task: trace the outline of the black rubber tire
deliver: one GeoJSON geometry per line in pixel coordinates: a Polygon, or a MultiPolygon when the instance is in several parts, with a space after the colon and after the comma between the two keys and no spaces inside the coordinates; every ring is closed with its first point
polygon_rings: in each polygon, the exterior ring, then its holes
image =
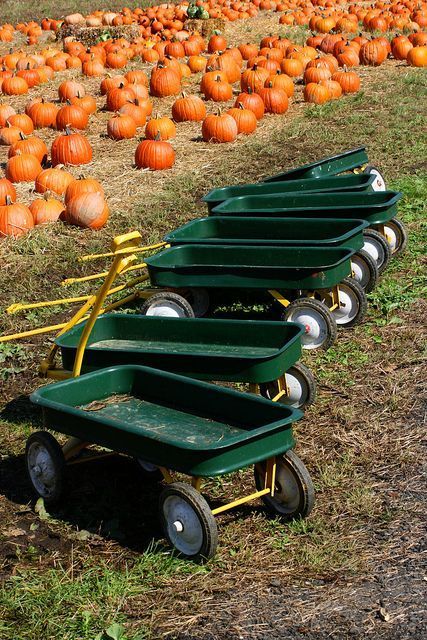
{"type": "Polygon", "coordinates": [[[374,181],[374,186],[372,187],[374,191],[385,191],[387,188],[385,179],[383,175],[379,169],[373,165],[369,164],[364,167],[363,173],[370,174],[374,173],[378,176],[376,181],[374,181]]]}
{"type": "MultiPolygon", "coordinates": [[[[293,376],[303,383],[305,392],[300,399],[299,402],[293,402],[285,395],[281,396],[278,401],[279,403],[301,409],[306,408],[311,405],[315,401],[317,393],[317,388],[316,381],[313,374],[310,369],[300,362],[298,362],[285,372],[284,376],[293,376]]],[[[277,380],[267,383],[263,383],[259,385],[260,393],[263,397],[272,400],[279,392],[277,380]]]]}
{"type": "Polygon", "coordinates": [[[352,263],[355,262],[359,264],[364,269],[367,276],[366,280],[362,283],[354,278],[362,287],[367,293],[374,289],[378,281],[379,277],[379,273],[378,268],[376,262],[371,255],[364,250],[361,249],[352,256],[352,263]]]}
{"type": "Polygon", "coordinates": [[[204,288],[190,288],[187,293],[185,297],[192,308],[195,317],[202,317],[206,316],[209,310],[210,306],[210,298],[208,290],[204,288]]]}
{"type": "Polygon", "coordinates": [[[27,474],[30,482],[36,494],[43,499],[46,506],[56,505],[62,497],[65,485],[65,467],[66,465],[64,455],[61,447],[57,440],[49,433],[45,431],[39,431],[30,435],[26,443],[25,459],[27,474]],[[41,485],[35,484],[30,467],[30,456],[33,455],[35,447],[39,447],[45,450],[50,459],[50,463],[55,481],[54,487],[49,489],[47,488],[43,491],[41,485]]]}
{"type": "MultiPolygon", "coordinates": [[[[327,334],[323,342],[317,347],[305,346],[309,343],[302,344],[303,348],[307,349],[320,348],[327,350],[335,341],[337,334],[337,327],[333,315],[327,306],[323,303],[313,298],[299,298],[288,305],[281,314],[281,320],[299,322],[293,319],[294,314],[305,308],[317,312],[324,320],[327,330],[327,334]]],[[[302,342],[304,339],[302,336],[302,342]]]]}
{"type": "Polygon", "coordinates": [[[162,527],[168,542],[184,557],[200,563],[204,562],[215,555],[218,542],[218,533],[216,520],[208,504],[201,494],[189,484],[182,482],[176,482],[168,485],[162,492],[159,499],[159,510],[162,527]],[[165,512],[165,506],[171,498],[178,498],[187,503],[196,516],[200,526],[202,537],[199,548],[190,550],[191,552],[185,550],[185,543],[180,549],[175,536],[174,540],[173,523],[168,522],[165,512]]]}
{"type": "MultiPolygon", "coordinates": [[[[382,256],[376,261],[379,274],[383,272],[388,265],[391,258],[391,251],[390,246],[385,237],[375,229],[371,228],[368,228],[363,231],[365,241],[369,241],[373,243],[376,247],[379,253],[381,252],[382,256]]],[[[365,252],[367,247],[364,247],[365,252]]]]}
{"type": "Polygon", "coordinates": [[[173,303],[182,313],[182,317],[194,318],[195,316],[192,308],[188,301],[182,296],[173,292],[164,292],[155,294],[146,300],[141,307],[141,314],[146,315],[154,315],[149,313],[149,311],[156,303],[160,303],[162,301],[168,301],[173,303]]]}
{"type": "MultiPolygon", "coordinates": [[[[314,487],[309,473],[303,462],[300,459],[291,449],[281,456],[276,458],[276,489],[277,493],[273,498],[268,494],[261,497],[268,510],[276,516],[279,516],[282,520],[287,521],[297,518],[306,518],[310,513],[314,505],[315,497],[314,487]],[[286,502],[286,494],[283,496],[285,487],[281,485],[281,480],[285,479],[286,474],[290,475],[294,482],[293,491],[293,500],[290,504],[286,502]]],[[[264,487],[264,473],[266,462],[261,462],[254,466],[254,474],[256,489],[261,491],[264,487]]]]}
{"type": "Polygon", "coordinates": [[[349,328],[361,323],[366,315],[367,307],[367,300],[366,293],[357,281],[350,277],[345,279],[338,285],[341,290],[349,289],[356,299],[358,307],[356,314],[349,321],[341,321],[338,315],[338,310],[334,311],[336,321],[339,328],[349,328]]]}
{"type": "Polygon", "coordinates": [[[134,458],[136,463],[140,474],[145,478],[153,482],[161,482],[163,479],[163,475],[159,468],[157,467],[150,468],[145,466],[145,461],[138,458],[134,458]]]}
{"type": "Polygon", "coordinates": [[[384,224],[384,231],[386,232],[387,227],[391,228],[395,235],[398,240],[397,246],[393,249],[391,249],[392,257],[396,256],[402,253],[406,249],[408,241],[408,233],[405,224],[397,218],[392,218],[391,220],[384,224]]]}

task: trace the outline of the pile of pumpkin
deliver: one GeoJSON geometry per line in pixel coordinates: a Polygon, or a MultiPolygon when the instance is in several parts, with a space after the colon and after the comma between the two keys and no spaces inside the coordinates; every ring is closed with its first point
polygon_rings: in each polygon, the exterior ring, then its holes
{"type": "MultiPolygon", "coordinates": [[[[70,70],[87,78],[101,77],[100,94],[105,97],[105,109],[112,114],[107,124],[107,135],[114,141],[133,138],[144,128],[145,137],[135,149],[135,167],[155,170],[173,167],[176,152],[168,141],[176,136],[176,125],[182,122],[201,122],[201,137],[208,142],[232,142],[241,134],[252,134],[265,113],[282,114],[287,111],[295,81],[304,83],[304,100],[319,104],[359,90],[360,78],[354,69],[361,64],[377,66],[390,56],[417,66],[425,66],[424,56],[427,51],[427,34],[419,30],[406,36],[398,34],[389,41],[384,35],[369,38],[362,35],[350,36],[359,19],[372,30],[380,17],[391,26],[390,15],[399,15],[395,2],[386,10],[379,5],[370,12],[351,4],[346,14],[341,6],[330,0],[327,9],[298,0],[289,6],[252,2],[255,8],[294,12],[305,6],[305,15],[311,27],[320,33],[311,35],[303,46],[276,35],[267,36],[259,43],[246,43],[233,48],[221,34],[212,35],[208,43],[197,33],[189,34],[178,24],[170,25],[176,11],[186,12],[186,5],[160,6],[151,15],[149,10],[124,10],[113,19],[137,21],[143,29],[150,28],[162,9],[164,18],[162,36],[154,35],[149,44],[143,37],[132,42],[122,38],[101,42],[87,49],[81,42],[66,38],[62,51],[51,46],[37,52],[12,51],[1,58],[0,85],[3,94],[9,96],[26,95],[32,88],[51,81],[56,73],[70,70]],[[180,95],[187,77],[201,73],[200,96],[183,94],[173,102],[170,116],[152,116],[153,104],[150,97],[163,98],[180,95]],[[154,64],[150,73],[140,69],[123,72],[131,59],[154,64]],[[207,102],[229,103],[237,93],[233,107],[207,114],[207,102]],[[344,20],[348,21],[347,35],[342,33],[344,20]],[[150,14],[150,27],[146,27],[144,18],[150,14]],[[107,72],[123,70],[121,74],[111,76],[107,72]]],[[[109,213],[102,186],[90,178],[77,181],[61,165],[79,166],[92,162],[93,151],[84,131],[88,126],[90,117],[97,109],[96,97],[87,94],[82,83],[75,79],[62,82],[58,89],[59,104],[38,98],[30,100],[23,113],[16,113],[10,104],[0,104],[0,144],[9,146],[9,155],[0,195],[0,235],[19,235],[36,224],[61,219],[73,224],[96,229],[104,225],[109,213]],[[34,182],[37,193],[47,194],[27,207],[15,202],[16,194],[13,182],[34,182]],[[50,151],[52,169],[47,166],[49,151],[45,143],[33,130],[47,127],[62,131],[52,143],[50,151]],[[84,192],[78,194],[70,186],[77,182],[84,192]]],[[[32,23],[16,26],[29,37],[38,38],[37,33],[56,26],[43,20],[42,26],[32,23]]],[[[405,14],[423,24],[424,4],[416,11],[411,2],[404,2],[405,14]]],[[[0,34],[7,42],[14,29],[12,25],[3,25],[0,34]]],[[[209,7],[221,6],[223,12],[230,3],[210,2],[209,7]]],[[[103,13],[97,18],[108,22],[112,17],[103,13]]],[[[247,8],[247,3],[238,3],[239,11],[247,8]]]]}

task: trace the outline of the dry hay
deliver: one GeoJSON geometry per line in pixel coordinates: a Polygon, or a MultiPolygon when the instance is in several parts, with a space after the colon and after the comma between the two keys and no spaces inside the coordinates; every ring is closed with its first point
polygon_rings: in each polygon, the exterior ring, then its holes
{"type": "Polygon", "coordinates": [[[185,28],[189,31],[193,32],[197,31],[204,37],[208,38],[212,35],[217,31],[224,32],[226,29],[227,23],[224,19],[216,18],[211,18],[206,20],[198,19],[190,19],[185,22],[185,28]]]}
{"type": "Polygon", "coordinates": [[[105,35],[114,39],[125,38],[131,41],[140,36],[139,25],[128,25],[110,26],[104,25],[100,27],[89,27],[85,25],[69,25],[63,24],[57,35],[57,40],[61,41],[68,37],[72,37],[74,40],[82,42],[87,47],[92,46],[99,42],[105,35]]]}

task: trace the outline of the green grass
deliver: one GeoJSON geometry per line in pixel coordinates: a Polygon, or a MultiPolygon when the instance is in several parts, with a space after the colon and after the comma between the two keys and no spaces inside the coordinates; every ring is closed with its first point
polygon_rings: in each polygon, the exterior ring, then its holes
{"type": "MultiPolygon", "coordinates": [[[[145,595],[154,587],[158,588],[173,575],[177,578],[206,571],[202,568],[180,561],[169,554],[155,548],[140,556],[135,562],[114,568],[108,562],[70,559],[68,566],[58,565],[55,569],[33,570],[20,570],[4,584],[0,591],[0,632],[2,639],[25,640],[32,638],[42,638],[46,640],[94,640],[95,636],[114,623],[120,623],[126,620],[123,610],[124,605],[145,595]]],[[[148,629],[142,626],[134,634],[126,636],[126,640],[136,640],[148,637],[148,629]]]]}
{"type": "Polygon", "coordinates": [[[92,11],[99,9],[107,9],[111,11],[119,11],[125,6],[132,8],[150,6],[157,3],[156,1],[142,0],[130,0],[126,3],[120,0],[108,0],[108,2],[89,0],[58,0],[54,2],[51,0],[2,0],[0,4],[2,20],[2,22],[11,22],[15,24],[19,22],[34,20],[40,20],[44,17],[60,19],[69,14],[76,12],[86,15],[92,11]]]}

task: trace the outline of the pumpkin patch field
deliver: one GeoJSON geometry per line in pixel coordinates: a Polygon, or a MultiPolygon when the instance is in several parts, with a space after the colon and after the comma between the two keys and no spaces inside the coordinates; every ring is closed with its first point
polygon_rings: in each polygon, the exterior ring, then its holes
{"type": "MultiPolygon", "coordinates": [[[[285,170],[363,145],[371,162],[385,176],[387,188],[403,192],[398,211],[410,234],[406,251],[395,258],[368,297],[368,312],[364,323],[343,333],[327,352],[305,351],[303,360],[317,376],[318,398],[295,427],[298,453],[309,469],[316,489],[316,505],[308,519],[284,524],[255,503],[221,516],[221,549],[204,566],[186,562],[168,550],[157,517],[158,484],[143,476],[132,459],[101,457],[91,465],[71,465],[67,501],[51,511],[34,500],[25,473],[23,452],[27,436],[42,422],[28,395],[43,384],[37,368],[52,346],[55,330],[0,343],[0,640],[129,640],[163,638],[178,640],[357,638],[417,640],[425,634],[425,482],[427,477],[425,447],[426,288],[427,116],[427,2],[389,0],[355,3],[342,0],[214,0],[165,4],[86,0],[26,2],[4,0],[0,5],[0,336],[64,323],[99,286],[100,279],[78,280],[109,268],[108,260],[81,261],[82,255],[108,252],[112,238],[137,229],[146,245],[158,243],[173,229],[208,212],[201,198],[216,187],[257,182],[285,170]]],[[[225,491],[233,499],[254,482],[247,469],[209,481],[209,493],[217,507],[225,491]]],[[[216,316],[256,319],[270,310],[237,302],[233,307],[217,304],[216,316]]]]}

